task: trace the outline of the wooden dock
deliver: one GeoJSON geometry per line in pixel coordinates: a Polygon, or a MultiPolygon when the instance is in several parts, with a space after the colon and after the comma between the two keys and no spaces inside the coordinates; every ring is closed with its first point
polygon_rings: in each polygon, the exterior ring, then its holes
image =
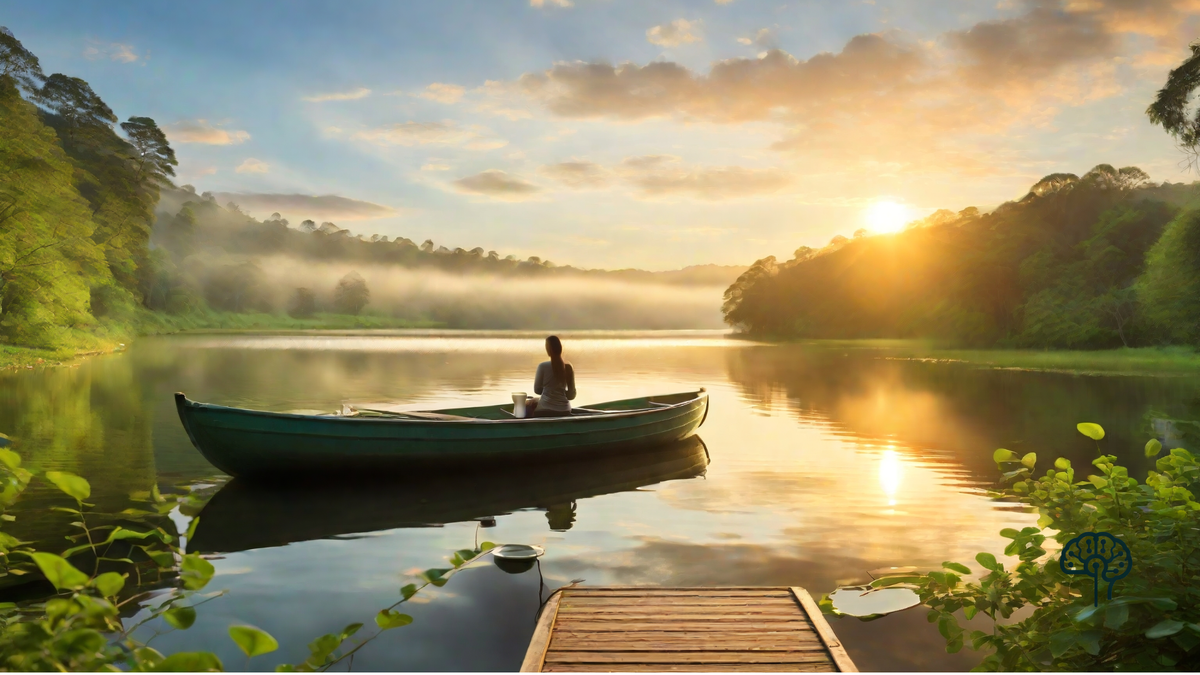
{"type": "Polygon", "coordinates": [[[637,587],[567,587],[555,593],[545,605],[522,666],[521,672],[711,672],[716,671],[803,672],[858,672],[808,592],[798,587],[706,587],[684,588],[637,587]]]}

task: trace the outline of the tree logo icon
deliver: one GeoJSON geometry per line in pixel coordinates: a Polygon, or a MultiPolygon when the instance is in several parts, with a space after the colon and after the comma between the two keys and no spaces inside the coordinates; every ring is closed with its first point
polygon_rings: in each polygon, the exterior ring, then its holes
{"type": "Polygon", "coordinates": [[[1107,600],[1112,600],[1112,586],[1114,582],[1127,576],[1132,568],[1132,555],[1126,543],[1107,532],[1082,534],[1069,541],[1062,551],[1060,558],[1060,567],[1066,575],[1084,575],[1094,579],[1094,605],[1098,606],[1099,588],[1102,581],[1108,582],[1107,600]]]}

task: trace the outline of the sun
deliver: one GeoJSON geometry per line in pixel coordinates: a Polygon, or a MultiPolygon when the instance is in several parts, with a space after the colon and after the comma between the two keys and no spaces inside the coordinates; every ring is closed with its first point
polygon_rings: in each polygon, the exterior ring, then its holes
{"type": "Polygon", "coordinates": [[[905,225],[910,217],[909,208],[905,205],[889,200],[880,200],[872,204],[867,210],[865,215],[869,230],[878,233],[892,233],[900,231],[905,225]]]}

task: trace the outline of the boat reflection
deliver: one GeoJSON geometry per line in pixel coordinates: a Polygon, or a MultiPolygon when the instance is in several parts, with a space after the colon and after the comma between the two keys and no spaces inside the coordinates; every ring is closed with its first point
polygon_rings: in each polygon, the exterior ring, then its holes
{"type": "Polygon", "coordinates": [[[579,499],[630,490],[670,480],[693,478],[704,474],[709,463],[707,448],[697,435],[678,442],[636,454],[458,475],[416,475],[395,482],[279,485],[251,484],[234,479],[219,490],[203,508],[193,539],[187,543],[188,552],[225,553],[397,528],[431,526],[487,518],[523,509],[545,509],[550,529],[559,531],[571,529],[579,499]]]}

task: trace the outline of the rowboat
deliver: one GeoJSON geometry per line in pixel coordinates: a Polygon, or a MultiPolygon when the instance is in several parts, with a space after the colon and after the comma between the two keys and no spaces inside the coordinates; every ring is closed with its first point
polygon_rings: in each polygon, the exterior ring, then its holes
{"type": "Polygon", "coordinates": [[[512,404],[410,412],[359,410],[326,415],[283,413],[235,408],[195,402],[178,392],[175,396],[179,417],[193,445],[216,468],[235,477],[269,478],[285,474],[325,474],[336,471],[394,476],[396,471],[414,468],[527,464],[630,452],[687,438],[701,426],[708,412],[708,395],[702,387],[699,391],[612,401],[574,409],[571,417],[515,419],[512,404]]]}
{"type": "Polygon", "coordinates": [[[193,537],[187,541],[187,551],[209,554],[252,550],[315,540],[352,537],[385,530],[426,527],[488,519],[522,510],[544,510],[549,530],[570,530],[577,512],[587,509],[584,499],[705,475],[709,462],[707,450],[698,434],[683,440],[629,454],[465,472],[412,473],[390,481],[338,481],[263,484],[236,478],[222,486],[204,505],[193,537]]]}

